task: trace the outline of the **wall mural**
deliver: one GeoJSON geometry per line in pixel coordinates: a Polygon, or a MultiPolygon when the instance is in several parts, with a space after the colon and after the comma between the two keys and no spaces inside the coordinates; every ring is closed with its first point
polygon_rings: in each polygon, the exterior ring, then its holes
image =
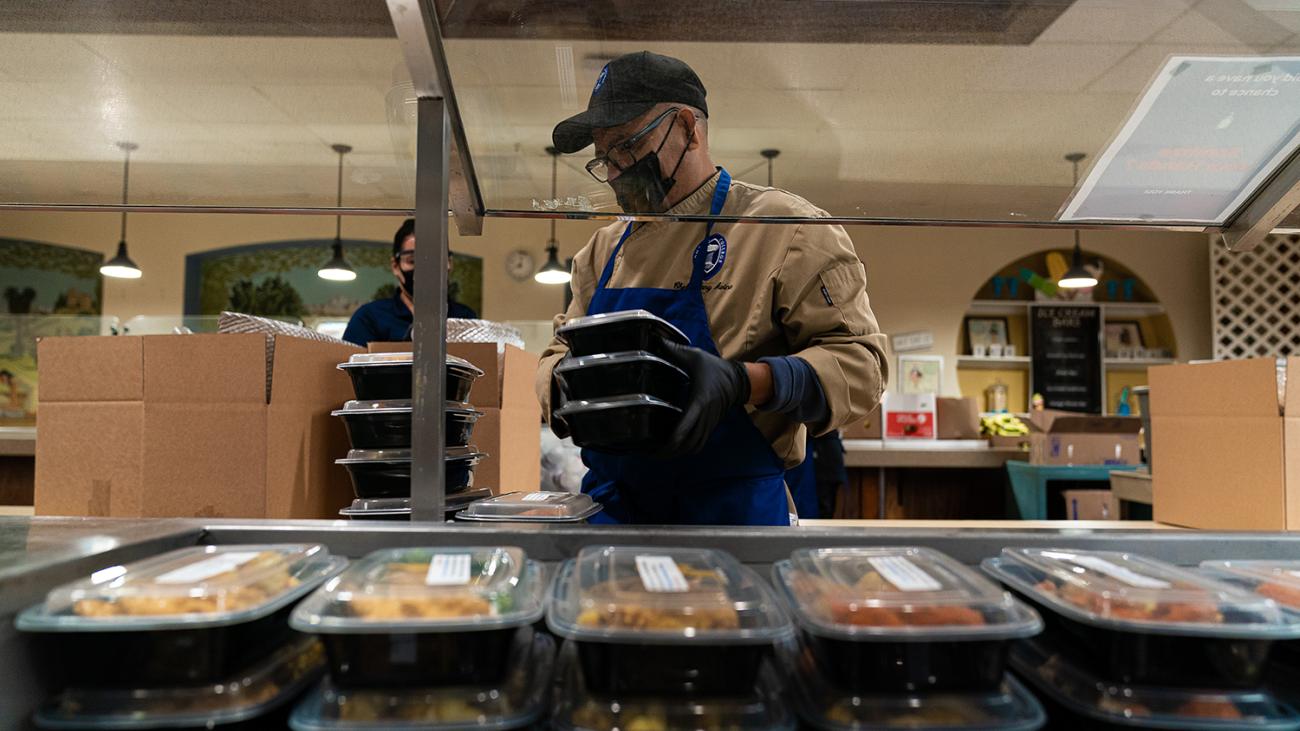
{"type": "MultiPolygon", "coordinates": [[[[298,318],[310,323],[326,320],[346,320],[360,305],[375,299],[393,296],[397,286],[390,268],[391,244],[384,242],[344,240],[345,256],[358,274],[352,282],[334,282],[321,279],[316,272],[330,257],[330,242],[317,240],[257,244],[207,251],[189,255],[186,262],[185,315],[217,315],[225,309],[258,315],[298,318]]],[[[454,299],[482,313],[482,258],[452,252],[453,270],[450,287],[454,299]]]]}
{"type": "Polygon", "coordinates": [[[60,335],[96,335],[101,333],[102,281],[98,269],[104,259],[101,253],[63,246],[0,237],[0,295],[4,296],[0,309],[0,426],[34,425],[37,397],[36,344],[37,338],[60,335]]]}

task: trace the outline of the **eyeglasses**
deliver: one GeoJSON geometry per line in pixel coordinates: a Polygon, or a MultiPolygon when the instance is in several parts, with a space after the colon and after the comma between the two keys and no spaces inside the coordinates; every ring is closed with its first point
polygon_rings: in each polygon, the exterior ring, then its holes
{"type": "Polygon", "coordinates": [[[412,267],[415,265],[415,250],[409,250],[407,251],[403,251],[393,256],[393,258],[400,264],[412,267]]]}
{"type": "Polygon", "coordinates": [[[680,108],[672,108],[667,110],[652,121],[644,128],[625,140],[611,147],[604,155],[591,159],[585,166],[588,173],[598,182],[605,183],[609,180],[611,170],[621,172],[635,162],[634,152],[641,142],[667,118],[680,112],[680,108]],[[619,159],[624,160],[621,164],[619,159]]]}

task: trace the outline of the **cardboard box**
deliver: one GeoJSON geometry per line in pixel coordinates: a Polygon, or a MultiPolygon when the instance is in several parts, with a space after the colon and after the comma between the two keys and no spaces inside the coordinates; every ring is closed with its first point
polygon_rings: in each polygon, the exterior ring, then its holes
{"type": "Polygon", "coordinates": [[[882,407],[884,411],[884,434],[887,439],[901,438],[908,439],[936,439],[936,397],[932,394],[903,394],[891,393],[886,396],[882,407]]]}
{"type": "Polygon", "coordinates": [[[882,421],[883,409],[879,406],[863,420],[850,425],[841,430],[841,439],[881,439],[883,434],[882,421]]]}
{"type": "Polygon", "coordinates": [[[1133,465],[1140,464],[1140,436],[1141,420],[1136,417],[1099,416],[1051,410],[1030,413],[1030,462],[1035,464],[1056,465],[1133,465]]]}
{"type": "MultiPolygon", "coordinates": [[[[537,402],[534,386],[539,357],[514,346],[491,343],[447,343],[448,354],[465,359],[484,371],[484,376],[477,380],[471,390],[469,402],[477,408],[499,408],[526,407],[537,402]]],[[[369,352],[411,352],[411,342],[369,343],[369,352]]]]}
{"type": "MultiPolygon", "coordinates": [[[[1162,366],[1149,369],[1152,452],[1153,514],[1156,521],[1203,529],[1276,531],[1300,529],[1300,387],[1291,387],[1279,398],[1277,363],[1271,357],[1203,364],[1162,366]]],[[[1286,363],[1287,384],[1300,384],[1300,358],[1290,357],[1286,363]]]]}
{"type": "Polygon", "coordinates": [[[1064,498],[1066,519],[1073,520],[1118,520],[1119,516],[1113,496],[1110,490],[1066,490],[1062,493],[1064,498]]]}
{"type": "Polygon", "coordinates": [[[978,402],[973,398],[937,398],[936,406],[937,435],[939,439],[980,439],[980,414],[978,402]]]}
{"type": "Polygon", "coordinates": [[[1028,435],[1020,436],[996,435],[990,435],[986,437],[991,448],[999,449],[1018,449],[1025,452],[1030,452],[1030,438],[1028,435]]]}
{"type": "Polygon", "coordinates": [[[356,347],[277,336],[271,341],[259,334],[47,338],[38,343],[39,375],[43,388],[36,452],[36,514],[143,517],[333,518],[353,498],[347,472],[333,462],[349,448],[342,423],[328,414],[352,394],[349,379],[334,367],[356,351],[356,347]]]}

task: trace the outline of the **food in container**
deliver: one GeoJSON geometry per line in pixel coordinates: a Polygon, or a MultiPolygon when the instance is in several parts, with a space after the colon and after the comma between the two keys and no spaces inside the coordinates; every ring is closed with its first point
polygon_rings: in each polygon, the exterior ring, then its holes
{"type": "MultiPolygon", "coordinates": [[[[409,521],[411,517],[411,498],[360,498],[355,500],[347,507],[340,510],[339,514],[352,520],[372,520],[409,521]]],[[[461,510],[467,505],[491,496],[491,489],[486,487],[469,489],[445,496],[444,512],[451,514],[461,510]]]]}
{"type": "Polygon", "coordinates": [[[570,401],[556,411],[556,415],[568,426],[571,437],[576,445],[605,452],[620,454],[651,452],[663,445],[680,420],[681,410],[661,400],[645,395],[628,395],[597,401],[570,401]]]}
{"type": "MultiPolygon", "coordinates": [[[[1300,560],[1227,560],[1223,561],[1205,561],[1200,564],[1200,569],[1208,575],[1275,601],[1293,622],[1300,622],[1300,560]]],[[[1300,670],[1300,642],[1287,641],[1274,644],[1270,658],[1300,670]]]]}
{"type": "Polygon", "coordinates": [[[645,351],[603,353],[566,359],[555,367],[555,376],[566,399],[574,401],[594,401],[630,394],[644,394],[679,407],[683,405],[689,384],[689,376],[678,367],[659,357],[645,351]]]}
{"type": "Polygon", "coordinates": [[[530,728],[541,721],[545,712],[555,653],[554,639],[543,633],[520,632],[515,639],[508,664],[508,674],[500,683],[481,685],[454,685],[424,688],[339,688],[326,680],[294,710],[289,726],[296,731],[321,731],[375,729],[419,729],[423,731],[476,731],[484,728],[501,730],[530,728]]]}
{"type": "Polygon", "coordinates": [[[745,693],[754,687],[757,671],[772,651],[773,643],[793,635],[791,622],[761,578],[724,552],[705,549],[609,546],[588,546],[561,568],[553,587],[546,621],[554,633],[573,640],[587,685],[595,693],[693,693],[702,695],[745,693]]]}
{"type": "Polygon", "coordinates": [[[525,522],[568,523],[583,522],[601,510],[602,506],[588,495],[563,492],[511,492],[473,503],[455,516],[459,520],[489,522],[525,522]]]}
{"type": "MultiPolygon", "coordinates": [[[[412,426],[411,421],[412,403],[410,399],[372,401],[347,401],[341,409],[333,411],[332,415],[342,417],[347,429],[351,446],[354,449],[375,449],[410,448],[412,444],[412,426]]],[[[444,409],[444,442],[448,447],[465,446],[470,443],[473,428],[482,413],[465,403],[447,402],[444,409]]]]}
{"type": "Polygon", "coordinates": [[[774,581],[796,620],[802,639],[833,682],[853,691],[994,690],[1002,685],[1006,667],[1006,654],[1013,640],[1038,634],[1043,625],[1037,614],[975,571],[932,549],[913,547],[797,549],[787,561],[778,562],[773,569],[774,581]]]}
{"type": "Polygon", "coordinates": [[[1300,728],[1300,719],[1295,710],[1265,691],[1254,689],[1215,690],[1118,684],[1101,678],[1082,666],[1075,664],[1066,653],[1054,652],[1039,640],[1020,642],[1012,649],[1010,660],[1013,670],[1030,685],[1045,704],[1055,727],[1089,729],[1149,728],[1188,731],[1208,731],[1222,729],[1257,729],[1271,731],[1290,731],[1300,728]]]}
{"type": "Polygon", "coordinates": [[[506,676],[510,646],[516,635],[541,617],[544,592],[541,565],[527,560],[522,549],[511,547],[446,547],[380,550],[369,555],[312,594],[293,613],[290,624],[298,631],[320,635],[327,649],[331,680],[337,687],[420,687],[449,683],[495,683],[506,676]]]}
{"type": "Polygon", "coordinates": [[[293,637],[286,622],[293,603],[347,565],[345,559],[331,556],[321,544],[285,545],[201,546],[182,549],[130,564],[105,568],[85,579],[53,589],[43,603],[27,609],[16,619],[19,630],[44,634],[53,656],[77,659],[61,664],[68,685],[110,688],[170,686],[219,681],[260,661],[293,637]]]}
{"type": "Polygon", "coordinates": [[[1300,636],[1300,625],[1290,624],[1276,603],[1200,574],[1159,561],[1127,553],[1065,549],[1005,548],[999,558],[985,560],[983,568],[1022,597],[1036,605],[1043,614],[1046,639],[1106,679],[1127,683],[1234,688],[1258,685],[1273,641],[1300,636]]]}
{"type": "Polygon", "coordinates": [[[673,696],[611,695],[593,694],[584,679],[576,654],[576,645],[569,641],[561,649],[556,671],[557,679],[552,720],[552,731],[607,731],[615,729],[663,731],[795,731],[795,719],[787,708],[780,681],[774,668],[766,664],[759,673],[758,686],[738,695],[706,698],[673,696]]]}
{"type": "MultiPolygon", "coordinates": [[[[412,399],[412,374],[413,352],[355,354],[346,362],[337,366],[351,377],[356,399],[362,401],[405,399],[412,399]]],[[[452,355],[447,355],[445,368],[446,378],[444,399],[454,402],[467,402],[474,382],[484,374],[482,370],[465,360],[452,355]]]]}
{"type": "Polygon", "coordinates": [[[605,353],[636,351],[647,351],[660,356],[665,355],[662,341],[666,340],[683,345],[690,345],[689,339],[675,326],[645,310],[628,310],[579,317],[569,320],[556,331],[556,336],[569,347],[570,354],[576,357],[605,353]]]}
{"type": "Polygon", "coordinates": [[[228,731],[282,728],[293,699],[322,674],[324,667],[324,653],[317,639],[300,637],[282,646],[255,667],[212,682],[184,685],[173,681],[158,688],[68,688],[36,714],[33,720],[39,729],[201,729],[216,728],[228,731]]]}
{"type": "MultiPolygon", "coordinates": [[[[351,449],[346,457],[335,462],[347,467],[357,498],[409,497],[412,459],[410,448],[388,449],[351,449]]],[[[445,484],[448,493],[467,489],[472,483],[473,469],[486,455],[471,446],[445,447],[445,484]]]]}

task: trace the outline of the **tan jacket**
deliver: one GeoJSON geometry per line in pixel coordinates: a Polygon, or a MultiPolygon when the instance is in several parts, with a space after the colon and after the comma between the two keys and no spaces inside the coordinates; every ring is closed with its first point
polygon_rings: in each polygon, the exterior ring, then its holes
{"type": "MultiPolygon", "coordinates": [[[[821,426],[824,433],[865,417],[879,402],[888,377],[885,335],[881,333],[867,299],[865,269],[844,229],[839,225],[719,223],[712,229],[727,239],[726,255],[719,270],[703,283],[703,295],[712,334],[722,357],[750,363],[766,356],[796,355],[807,362],[817,374],[829,404],[830,422],[821,426]]],[[[607,287],[682,288],[690,281],[693,252],[705,235],[706,224],[660,221],[638,224],[621,249],[607,287]]],[[[554,318],[554,327],[585,314],[604,266],[627,225],[621,222],[600,229],[572,261],[573,300],[567,312],[554,318]]],[[[733,181],[722,214],[728,215],[823,217],[828,214],[788,191],[733,181]]],[[[751,418],[789,468],[804,461],[805,427],[784,415],[750,409],[751,418]]],[[[551,369],[565,355],[567,348],[554,338],[540,361],[536,386],[545,414],[550,415],[551,369]]],[[[672,209],[672,213],[708,213],[718,175],[672,209]]]]}

